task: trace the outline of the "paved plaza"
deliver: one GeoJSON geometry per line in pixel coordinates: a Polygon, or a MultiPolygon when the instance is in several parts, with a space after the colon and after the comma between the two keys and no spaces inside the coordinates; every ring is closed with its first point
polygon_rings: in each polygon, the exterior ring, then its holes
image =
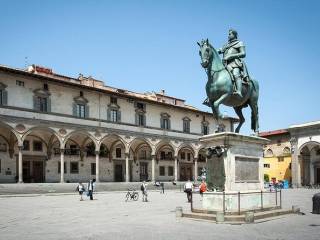
{"type": "Polygon", "coordinates": [[[206,221],[199,221],[183,218],[175,218],[175,206],[182,206],[185,210],[189,209],[185,194],[176,190],[171,190],[161,195],[157,190],[149,193],[149,202],[142,202],[140,197],[139,201],[124,202],[125,192],[102,192],[95,195],[95,201],[89,201],[85,196],[85,201],[80,202],[77,194],[36,195],[38,196],[22,195],[15,197],[0,196],[0,238],[8,240],[15,239],[33,240],[38,239],[118,239],[201,239],[307,239],[319,240],[320,236],[320,215],[311,214],[313,194],[320,191],[303,189],[296,189],[283,191],[284,200],[283,204],[285,209],[298,204],[305,215],[289,215],[280,217],[271,221],[261,223],[237,225],[217,224],[206,221]]]}

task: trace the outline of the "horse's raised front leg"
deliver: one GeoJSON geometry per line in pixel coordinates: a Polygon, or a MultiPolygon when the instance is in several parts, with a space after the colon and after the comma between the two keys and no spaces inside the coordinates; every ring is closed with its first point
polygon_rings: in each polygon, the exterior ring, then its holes
{"type": "Polygon", "coordinates": [[[222,115],[219,110],[219,106],[229,95],[229,93],[226,93],[224,94],[218,99],[213,103],[214,112],[215,112],[218,118],[222,118],[222,115]]]}
{"type": "Polygon", "coordinates": [[[241,127],[245,121],[245,119],[242,112],[242,108],[244,107],[241,106],[237,106],[239,107],[234,107],[234,109],[239,118],[240,121],[236,129],[235,130],[236,133],[239,133],[241,127]]]}

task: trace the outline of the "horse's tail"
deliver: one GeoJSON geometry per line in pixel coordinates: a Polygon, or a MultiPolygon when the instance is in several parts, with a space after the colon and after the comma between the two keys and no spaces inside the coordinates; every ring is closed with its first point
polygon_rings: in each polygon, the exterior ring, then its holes
{"type": "Polygon", "coordinates": [[[258,81],[254,80],[256,79],[251,79],[250,77],[250,81],[252,82],[253,89],[258,95],[259,93],[259,85],[258,81]]]}

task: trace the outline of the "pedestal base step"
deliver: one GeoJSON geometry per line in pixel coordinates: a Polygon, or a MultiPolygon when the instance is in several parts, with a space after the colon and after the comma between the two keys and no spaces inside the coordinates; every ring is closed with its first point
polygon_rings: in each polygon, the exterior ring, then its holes
{"type": "Polygon", "coordinates": [[[239,215],[224,215],[224,216],[221,221],[221,216],[217,219],[217,215],[222,213],[208,213],[190,212],[182,213],[182,217],[191,218],[191,219],[200,220],[204,220],[211,221],[217,223],[237,224],[252,223],[255,221],[267,220],[269,217],[269,219],[275,217],[288,214],[293,214],[294,212],[293,210],[285,209],[272,209],[274,210],[270,210],[258,212],[251,212],[253,211],[243,213],[239,215]]]}

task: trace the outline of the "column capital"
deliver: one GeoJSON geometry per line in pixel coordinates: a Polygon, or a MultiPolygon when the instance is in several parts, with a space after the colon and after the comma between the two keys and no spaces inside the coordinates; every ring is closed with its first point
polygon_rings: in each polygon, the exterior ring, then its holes
{"type": "Polygon", "coordinates": [[[125,157],[129,157],[129,153],[125,153],[125,157]]]}
{"type": "Polygon", "coordinates": [[[21,151],[23,150],[23,144],[22,146],[18,146],[18,150],[21,151]]]}
{"type": "Polygon", "coordinates": [[[157,155],[153,154],[152,153],[151,158],[155,158],[156,156],[157,155]]]}
{"type": "Polygon", "coordinates": [[[95,155],[99,155],[100,153],[100,151],[96,150],[95,153],[95,155]]]}
{"type": "Polygon", "coordinates": [[[65,150],[64,148],[60,148],[60,150],[59,148],[60,154],[64,154],[65,150]]]}

